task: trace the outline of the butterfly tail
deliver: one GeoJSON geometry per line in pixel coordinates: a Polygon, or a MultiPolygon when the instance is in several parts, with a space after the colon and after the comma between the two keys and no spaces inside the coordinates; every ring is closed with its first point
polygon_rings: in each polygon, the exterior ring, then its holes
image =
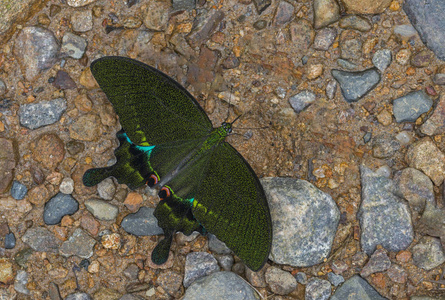
{"type": "Polygon", "coordinates": [[[173,237],[173,234],[170,234],[167,236],[162,240],[158,242],[158,243],[152,252],[151,256],[152,262],[158,265],[160,265],[166,262],[169,256],[170,249],[173,237]]]}
{"type": "Polygon", "coordinates": [[[112,176],[112,174],[113,168],[109,167],[105,168],[95,168],[87,170],[83,176],[83,184],[86,186],[91,187],[98,184],[98,183],[111,176],[112,176]]]}

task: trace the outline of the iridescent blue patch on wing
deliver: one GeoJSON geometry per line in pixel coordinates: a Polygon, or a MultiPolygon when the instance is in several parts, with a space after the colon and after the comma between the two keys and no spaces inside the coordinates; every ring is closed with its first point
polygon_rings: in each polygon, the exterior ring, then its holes
{"type": "Polygon", "coordinates": [[[149,155],[151,152],[155,147],[155,145],[149,146],[140,146],[133,143],[129,138],[125,132],[123,135],[125,137],[126,141],[132,145],[133,145],[139,150],[144,152],[148,152],[149,155]]]}

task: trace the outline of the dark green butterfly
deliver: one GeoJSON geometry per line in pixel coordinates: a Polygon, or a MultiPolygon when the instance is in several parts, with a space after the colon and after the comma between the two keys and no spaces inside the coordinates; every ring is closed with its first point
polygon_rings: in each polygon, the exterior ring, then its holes
{"type": "Polygon", "coordinates": [[[117,135],[120,145],[115,151],[117,163],[111,167],[91,169],[84,174],[83,181],[86,186],[93,186],[111,175],[132,189],[145,185],[159,188],[160,203],[156,207],[154,214],[165,235],[152,252],[152,261],[157,264],[162,264],[167,260],[174,232],[180,231],[187,235],[195,231],[212,233],[220,239],[254,271],[259,270],[266,262],[270,253],[272,237],[272,223],[266,198],[262,187],[253,170],[244,159],[225,139],[232,130],[232,123],[224,123],[218,129],[213,127],[207,115],[190,93],[174,80],[156,69],[135,60],[122,57],[103,57],[91,63],[91,71],[99,85],[113,105],[123,128],[117,135]]]}

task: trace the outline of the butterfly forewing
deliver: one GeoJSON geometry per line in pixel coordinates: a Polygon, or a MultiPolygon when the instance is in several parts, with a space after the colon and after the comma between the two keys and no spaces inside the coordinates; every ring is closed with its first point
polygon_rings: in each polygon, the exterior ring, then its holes
{"type": "Polygon", "coordinates": [[[103,57],[91,63],[91,70],[100,87],[104,91],[120,119],[121,124],[131,141],[138,145],[142,144],[146,141],[149,145],[154,145],[178,140],[193,139],[207,135],[212,129],[212,125],[209,119],[197,102],[184,88],[171,78],[156,69],[137,61],[122,57],[103,57]]]}

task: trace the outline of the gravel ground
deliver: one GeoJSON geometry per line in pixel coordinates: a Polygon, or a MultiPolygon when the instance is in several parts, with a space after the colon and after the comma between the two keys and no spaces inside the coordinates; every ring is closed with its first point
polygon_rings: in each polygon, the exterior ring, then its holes
{"type": "Polygon", "coordinates": [[[259,292],[266,299],[345,299],[358,290],[364,299],[445,299],[445,97],[442,93],[445,84],[444,5],[440,1],[404,0],[317,0],[289,1],[245,0],[205,1],[87,0],[35,1],[1,2],[0,8],[0,113],[0,299],[251,299],[259,292]],[[113,163],[120,122],[89,71],[90,62],[107,54],[135,58],[168,73],[191,92],[206,111],[215,127],[242,114],[228,140],[246,159],[261,179],[269,201],[274,228],[274,238],[270,260],[260,272],[251,272],[227,247],[212,235],[176,235],[169,260],[159,267],[151,262],[150,255],[162,233],[151,213],[159,200],[155,192],[143,187],[133,191],[111,178],[90,189],[82,184],[82,174],[91,167],[103,167],[113,163]]]}

